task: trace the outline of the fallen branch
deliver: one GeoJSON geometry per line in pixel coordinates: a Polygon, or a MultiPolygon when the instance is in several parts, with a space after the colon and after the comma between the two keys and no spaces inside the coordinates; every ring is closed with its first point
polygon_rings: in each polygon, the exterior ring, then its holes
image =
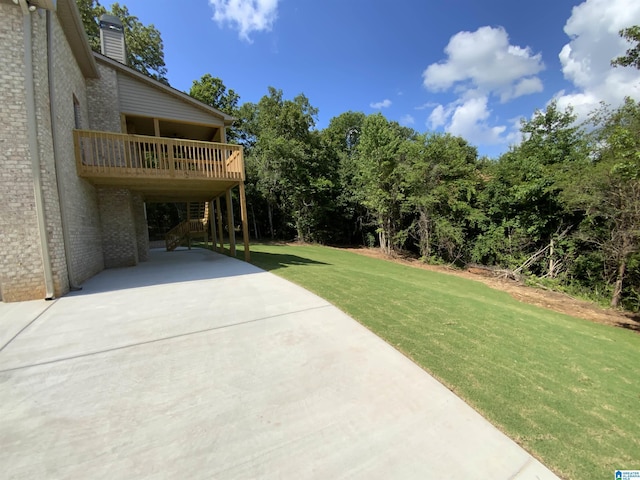
{"type": "Polygon", "coordinates": [[[540,249],[528,258],[524,263],[514,270],[514,274],[520,274],[523,270],[543,256],[550,248],[550,243],[544,247],[540,249]]]}

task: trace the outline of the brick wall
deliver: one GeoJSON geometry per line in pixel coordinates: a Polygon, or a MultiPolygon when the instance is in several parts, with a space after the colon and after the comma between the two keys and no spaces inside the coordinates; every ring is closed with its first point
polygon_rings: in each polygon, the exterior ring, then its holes
{"type": "MultiPolygon", "coordinates": [[[[122,132],[118,93],[118,81],[116,72],[111,67],[98,63],[98,68],[101,79],[89,80],[87,84],[87,95],[89,103],[89,127],[94,130],[118,132],[122,132]]],[[[129,192],[131,197],[131,206],[133,214],[132,220],[134,225],[137,251],[137,261],[146,261],[149,257],[149,249],[148,230],[144,208],[144,198],[140,195],[129,192]]],[[[119,239],[117,244],[112,247],[109,242],[103,240],[103,246],[106,266],[113,265],[119,266],[131,264],[131,252],[126,248],[122,249],[122,243],[119,239]],[[122,254],[123,258],[117,258],[117,254],[122,254]]],[[[102,221],[102,226],[104,238],[119,238],[117,232],[107,232],[104,225],[116,225],[112,218],[107,218],[102,221]]],[[[128,238],[124,243],[128,245],[128,238]]]]}
{"type": "Polygon", "coordinates": [[[149,261],[149,242],[148,227],[143,195],[138,194],[132,194],[132,203],[135,225],[137,245],[138,257],[139,261],[149,261]]]}
{"type": "Polygon", "coordinates": [[[131,192],[126,189],[99,188],[98,193],[100,217],[102,228],[102,246],[105,268],[111,268],[133,266],[138,263],[138,245],[136,235],[136,228],[133,204],[131,192]]]}
{"type": "Polygon", "coordinates": [[[74,97],[78,104],[81,129],[90,129],[89,111],[90,103],[88,98],[86,81],[75,61],[64,33],[56,17],[52,15],[54,71],[53,86],[55,148],[57,157],[57,173],[61,183],[60,198],[62,215],[67,232],[70,280],[77,286],[105,268],[102,250],[102,236],[98,204],[98,197],[95,187],[85,180],[77,176],[72,129],[75,128],[74,97]]]}
{"type": "Polygon", "coordinates": [[[27,134],[27,124],[24,53],[23,18],[20,8],[11,3],[0,3],[0,48],[2,60],[0,64],[0,166],[0,206],[0,286],[3,301],[17,301],[36,298],[44,298],[45,292],[43,267],[35,205],[34,188],[27,134]]]}
{"type": "MultiPolygon", "coordinates": [[[[142,197],[124,189],[99,189],[101,226],[102,230],[102,248],[106,268],[129,266],[148,259],[148,236],[146,219],[144,213],[144,205],[142,197]]],[[[87,97],[89,105],[89,128],[93,130],[117,132],[122,132],[119,107],[117,73],[112,68],[98,63],[100,79],[92,79],[87,82],[87,97]]]]}
{"type": "MultiPolygon", "coordinates": [[[[99,189],[77,176],[72,130],[76,127],[76,104],[79,114],[80,128],[120,132],[121,126],[118,96],[117,73],[107,66],[98,64],[100,79],[85,80],[77,64],[55,14],[51,14],[53,71],[49,79],[46,15],[42,9],[31,14],[38,149],[44,209],[46,239],[48,244],[56,296],[66,293],[71,284],[80,284],[106,267],[133,265],[148,258],[149,243],[143,196],[119,189],[99,189]],[[54,92],[50,96],[50,83],[54,92]]],[[[25,81],[23,16],[20,8],[12,3],[0,2],[0,129],[0,206],[0,290],[0,300],[9,301],[43,298],[45,294],[43,262],[36,211],[34,185],[28,139],[25,81]]]]}
{"type": "MultiPolygon", "coordinates": [[[[31,14],[33,53],[33,75],[35,92],[38,151],[40,160],[41,188],[44,203],[45,231],[51,262],[55,296],[68,292],[70,280],[78,285],[104,268],[97,190],[90,184],[77,176],[72,131],[75,126],[74,97],[80,110],[81,128],[90,128],[86,82],[77,64],[55,14],[51,15],[53,76],[48,78],[46,14],[42,9],[31,14]],[[63,224],[66,228],[67,249],[65,249],[63,224]],[[50,98],[50,81],[54,92],[50,98]]],[[[23,16],[20,8],[12,3],[0,3],[0,101],[0,185],[0,266],[0,290],[3,302],[43,298],[45,294],[43,261],[35,205],[34,185],[28,141],[25,80],[23,16]]]]}
{"type": "Polygon", "coordinates": [[[87,82],[87,97],[89,104],[89,129],[94,130],[115,132],[122,133],[119,107],[117,74],[113,69],[98,63],[99,79],[89,79],[87,82]]]}

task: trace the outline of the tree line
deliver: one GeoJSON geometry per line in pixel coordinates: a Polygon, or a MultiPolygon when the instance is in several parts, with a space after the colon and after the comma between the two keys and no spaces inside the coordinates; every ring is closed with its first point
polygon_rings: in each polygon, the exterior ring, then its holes
{"type": "Polygon", "coordinates": [[[640,104],[628,99],[617,110],[603,106],[592,114],[588,125],[577,125],[572,110],[561,111],[554,102],[521,123],[522,142],[495,160],[479,157],[476,148],[460,137],[442,133],[419,133],[381,116],[348,111],[332,119],[326,129],[314,130],[316,110],[303,94],[287,101],[280,90],[272,88],[257,104],[247,103],[238,108],[240,141],[245,147],[250,214],[254,237],[342,245],[361,244],[382,249],[386,254],[410,253],[429,263],[444,263],[462,267],[470,263],[491,266],[534,279],[542,285],[609,298],[611,305],[639,309],[640,297],[640,104]]]}
{"type": "MultiPolygon", "coordinates": [[[[316,129],[318,111],[303,93],[286,100],[282,91],[271,86],[259,102],[241,104],[239,95],[210,73],[193,82],[189,95],[238,118],[228,133],[229,141],[244,145],[250,228],[255,239],[292,240],[338,245],[362,245],[381,248],[386,254],[413,254],[428,263],[443,263],[461,267],[472,264],[489,266],[531,279],[535,283],[600,299],[608,298],[610,305],[640,311],[640,104],[628,98],[618,109],[602,105],[580,126],[571,110],[561,111],[554,101],[521,124],[522,141],[495,160],[479,156],[476,148],[463,138],[443,133],[419,133],[377,114],[348,111],[333,118],[325,129],[316,129]]],[[[123,18],[133,68],[166,82],[161,36],[153,25],[146,27],[116,3],[110,12],[123,18]]],[[[611,61],[613,66],[640,67],[640,27],[629,27],[619,33],[633,44],[626,54],[611,61]]],[[[96,16],[107,11],[94,0],[78,0],[89,36],[97,28],[96,16]]]]}

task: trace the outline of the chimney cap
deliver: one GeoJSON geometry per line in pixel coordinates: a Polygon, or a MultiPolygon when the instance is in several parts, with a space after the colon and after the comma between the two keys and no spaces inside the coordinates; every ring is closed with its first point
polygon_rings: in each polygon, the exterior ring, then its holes
{"type": "Polygon", "coordinates": [[[102,28],[116,30],[123,32],[124,30],[121,20],[117,16],[106,14],[100,16],[99,23],[101,30],[102,28]]]}

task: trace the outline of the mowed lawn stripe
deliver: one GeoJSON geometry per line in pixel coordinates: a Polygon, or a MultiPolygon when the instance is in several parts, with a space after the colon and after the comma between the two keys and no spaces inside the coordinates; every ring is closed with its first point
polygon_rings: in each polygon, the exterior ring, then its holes
{"type": "Polygon", "coordinates": [[[573,479],[610,478],[615,469],[640,469],[640,386],[640,335],[631,331],[590,322],[518,302],[507,294],[470,280],[363,256],[342,250],[318,246],[252,245],[252,262],[310,290],[334,304],[411,358],[455,392],[497,426],[564,478],[573,479]]]}

